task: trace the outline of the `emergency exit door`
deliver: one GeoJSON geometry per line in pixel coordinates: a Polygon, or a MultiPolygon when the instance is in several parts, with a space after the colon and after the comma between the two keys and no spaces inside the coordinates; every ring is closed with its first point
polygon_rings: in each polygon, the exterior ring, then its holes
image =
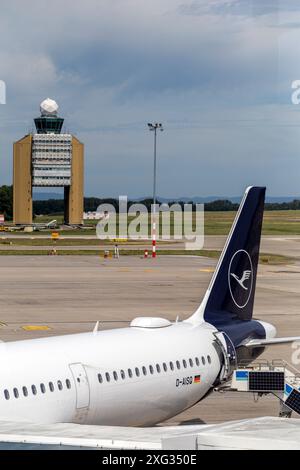
{"type": "Polygon", "coordinates": [[[87,374],[84,366],[80,363],[69,364],[74,380],[76,389],[76,408],[79,409],[88,408],[90,403],[90,388],[87,374]]]}

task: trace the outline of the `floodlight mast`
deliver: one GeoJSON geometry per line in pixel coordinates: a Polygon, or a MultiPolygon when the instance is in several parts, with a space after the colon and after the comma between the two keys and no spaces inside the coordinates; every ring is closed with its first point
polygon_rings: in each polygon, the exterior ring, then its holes
{"type": "Polygon", "coordinates": [[[163,131],[163,128],[162,123],[148,123],[148,125],[149,131],[153,131],[154,133],[154,159],[153,192],[153,202],[152,223],[152,258],[156,258],[156,185],[157,163],[157,130],[163,131]]]}

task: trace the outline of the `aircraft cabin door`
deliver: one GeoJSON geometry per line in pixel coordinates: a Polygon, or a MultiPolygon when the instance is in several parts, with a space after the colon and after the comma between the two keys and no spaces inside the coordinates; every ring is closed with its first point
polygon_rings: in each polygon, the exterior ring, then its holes
{"type": "Polygon", "coordinates": [[[74,379],[76,390],[76,408],[81,409],[88,408],[90,403],[90,388],[88,379],[86,371],[84,366],[80,363],[74,363],[69,365],[74,379]]]}
{"type": "Polygon", "coordinates": [[[235,348],[229,336],[224,332],[223,331],[223,335],[225,339],[227,348],[227,352],[230,366],[230,373],[237,368],[237,357],[235,348]]]}
{"type": "Polygon", "coordinates": [[[231,340],[225,332],[221,331],[217,331],[214,335],[217,341],[218,348],[223,357],[222,365],[219,377],[220,381],[226,381],[230,377],[232,373],[237,367],[237,360],[235,348],[231,340]]]}

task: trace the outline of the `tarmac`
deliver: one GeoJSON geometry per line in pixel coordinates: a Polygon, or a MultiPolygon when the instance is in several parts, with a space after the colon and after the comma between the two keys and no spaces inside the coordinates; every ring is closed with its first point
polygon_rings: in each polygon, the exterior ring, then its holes
{"type": "MultiPolygon", "coordinates": [[[[161,316],[171,320],[188,318],[198,306],[206,289],[217,261],[203,257],[173,255],[161,256],[154,260],[133,256],[105,260],[99,256],[0,256],[0,337],[3,342],[54,335],[91,331],[99,319],[101,329],[127,326],[132,319],[138,316],[161,316]]],[[[269,241],[263,239],[263,252],[281,254],[293,257],[293,261],[285,265],[259,265],[255,306],[255,317],[274,324],[280,336],[300,336],[300,237],[269,237],[269,241]]],[[[265,416],[278,416],[279,406],[277,399],[267,395],[255,402],[253,395],[234,392],[223,393],[213,392],[210,396],[189,410],[168,421],[169,425],[213,423],[265,416]]],[[[282,359],[300,369],[300,345],[282,345],[268,348],[262,357],[269,359],[282,359]]],[[[212,247],[222,248],[222,237],[211,237],[208,241],[212,247]]]]}

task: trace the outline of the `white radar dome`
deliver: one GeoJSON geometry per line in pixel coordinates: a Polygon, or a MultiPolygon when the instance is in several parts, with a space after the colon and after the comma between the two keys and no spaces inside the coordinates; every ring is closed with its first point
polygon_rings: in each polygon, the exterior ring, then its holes
{"type": "Polygon", "coordinates": [[[57,103],[53,100],[49,98],[46,98],[40,105],[40,109],[42,116],[53,116],[57,115],[59,107],[57,103]]]}

